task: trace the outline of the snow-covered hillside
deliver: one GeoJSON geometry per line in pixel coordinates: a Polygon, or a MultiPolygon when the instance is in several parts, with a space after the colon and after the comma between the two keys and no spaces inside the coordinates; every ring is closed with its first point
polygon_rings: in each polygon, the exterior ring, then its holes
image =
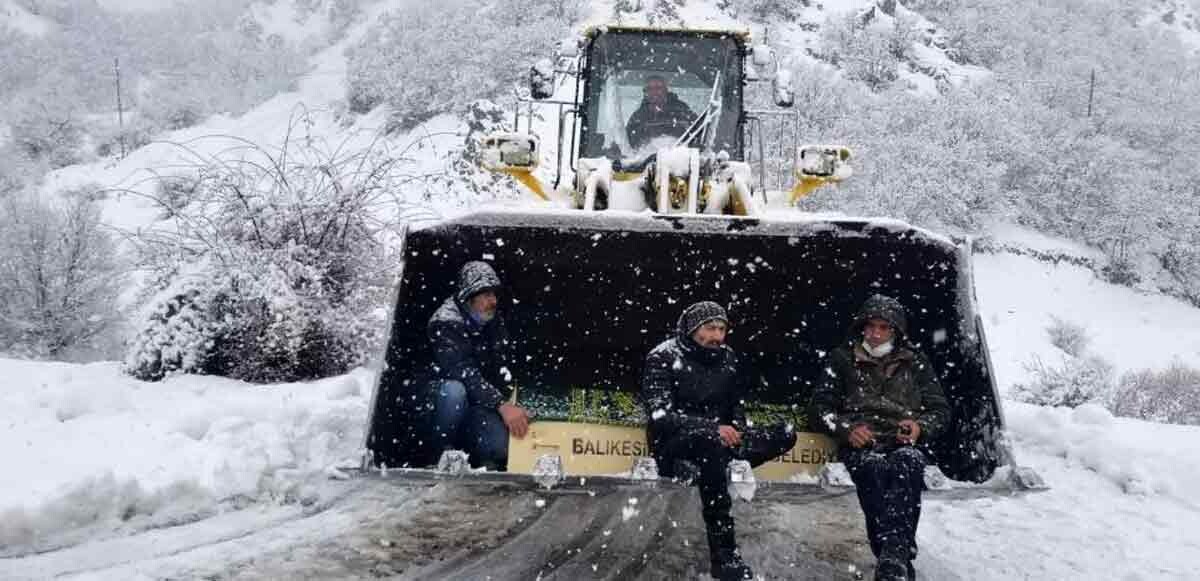
{"type": "MultiPolygon", "coordinates": [[[[386,110],[381,109],[369,115],[346,117],[344,106],[347,62],[344,52],[362,38],[367,28],[385,13],[403,9],[405,0],[387,0],[372,4],[338,42],[312,56],[310,70],[299,80],[295,91],[280,94],[241,116],[216,115],[195,126],[158,135],[153,142],[116,161],[108,159],[68,167],[49,173],[40,187],[46,195],[87,184],[100,184],[111,192],[105,204],[105,222],[124,232],[153,226],[161,217],[162,207],[150,199],[159,184],[157,178],[165,173],[194,170],[210,161],[245,156],[249,144],[274,153],[291,140],[309,140],[324,152],[352,152],[372,150],[414,160],[395,170],[399,173],[423,174],[444,171],[444,154],[462,148],[461,122],[448,116],[434,119],[411,132],[398,135],[386,135],[386,110]],[[405,154],[418,146],[425,154],[418,158],[405,154]]],[[[256,13],[265,20],[264,26],[288,31],[289,36],[299,38],[315,32],[302,27],[313,25],[310,18],[297,24],[287,2],[266,5],[254,5],[256,13]]]]}
{"type": "MultiPolygon", "coordinates": [[[[84,578],[91,579],[230,577],[264,548],[302,555],[329,536],[350,532],[370,509],[358,504],[340,513],[308,518],[361,492],[340,469],[358,465],[375,370],[363,368],[324,380],[262,386],[206,376],[177,375],[160,382],[143,382],[122,374],[116,361],[77,365],[0,358],[0,548],[0,579],[84,578]],[[299,525],[266,533],[283,522],[299,525]]],[[[1094,404],[1073,409],[1040,407],[1005,399],[1004,412],[1017,459],[1045,476],[1051,490],[1022,496],[928,502],[920,530],[922,579],[1119,579],[1126,580],[1193,579],[1200,575],[1200,504],[1190,492],[1200,477],[1200,429],[1117,418],[1094,404]]],[[[440,114],[398,132],[386,103],[366,113],[348,111],[349,50],[360,44],[381,17],[413,9],[413,0],[364,0],[352,24],[342,29],[300,8],[315,2],[268,0],[251,3],[248,15],[263,31],[294,45],[325,47],[306,53],[309,65],[290,90],[276,95],[241,115],[215,114],[185,128],[161,133],[123,158],[108,156],[50,171],[35,187],[46,198],[89,184],[101,185],[104,227],[124,235],[164,226],[159,176],[250,156],[248,144],[272,152],[302,141],[326,152],[375,151],[396,161],[390,168],[401,179],[449,175],[471,127],[461,112],[440,114]]],[[[1090,352],[1113,365],[1114,374],[1195,362],[1200,355],[1200,309],[1156,292],[1154,283],[1135,288],[1108,284],[1082,263],[1104,263],[1103,251],[1003,223],[987,231],[991,251],[974,256],[977,296],[1001,395],[1034,379],[1034,363],[1056,364],[1066,356],[1046,333],[1055,318],[1083,327],[1090,352]],[[1055,262],[1036,259],[1037,255],[1069,258],[1055,262]]],[[[788,65],[842,77],[849,74],[821,52],[825,25],[854,19],[870,30],[893,30],[899,21],[918,31],[894,64],[900,94],[934,100],[941,91],[994,80],[994,71],[951,58],[943,30],[905,2],[833,0],[797,3],[794,14],[769,26],[769,39],[788,65]]],[[[736,11],[771,3],[718,0],[623,2],[596,0],[586,4],[581,24],[611,23],[618,5],[645,8],[623,15],[623,24],[685,23],[697,27],[744,26],[736,11]]],[[[1192,1],[1154,0],[1133,19],[1141,25],[1167,31],[1200,48],[1200,27],[1192,1]]],[[[0,0],[0,30],[37,38],[56,26],[18,0],[0,0]]],[[[397,200],[418,200],[429,217],[453,215],[478,201],[434,195],[444,190],[396,188],[397,200]]],[[[921,158],[920,178],[978,174],[974,167],[942,166],[940,157],[904,151],[899,159],[921,158]]],[[[147,0],[99,0],[104,8],[129,11],[168,10],[170,3],[147,0]]],[[[541,177],[552,179],[557,145],[543,139],[541,177]]],[[[830,88],[821,115],[846,118],[845,103],[830,88]]],[[[984,178],[988,184],[1016,175],[1044,175],[1034,164],[984,178]]],[[[536,134],[550,135],[558,120],[549,114],[533,123],[536,134]]],[[[996,152],[963,151],[991,171],[996,152]]],[[[970,122],[961,147],[988,130],[970,122]]],[[[0,148],[13,138],[13,130],[0,119],[0,148]]],[[[830,125],[817,137],[842,137],[844,127],[830,125]]],[[[790,577],[786,570],[759,569],[767,579],[790,577]]],[[[801,507],[792,507],[794,521],[812,527],[801,507]]],[[[1078,150],[1070,140],[1048,148],[1069,153],[1078,150]]],[[[875,148],[867,132],[855,147],[875,148]]],[[[122,301],[131,304],[139,289],[130,288],[122,301]]],[[[759,22],[751,27],[756,36],[768,31],[759,22]]],[[[395,214],[394,205],[381,205],[379,212],[395,214]]],[[[1120,182],[1139,192],[1143,182],[1120,182]]],[[[1092,184],[1069,182],[1086,192],[1092,184]]],[[[956,104],[966,110],[983,101],[956,104]]]]}
{"type": "MultiPolygon", "coordinates": [[[[0,412],[0,450],[7,467],[0,479],[0,578],[37,578],[70,571],[90,571],[88,578],[118,579],[132,571],[171,576],[164,563],[137,565],[152,556],[88,551],[86,541],[137,547],[138,534],[161,536],[166,526],[183,552],[169,562],[184,571],[212,555],[200,545],[303,514],[304,506],[333,502],[339,495],[338,467],[355,465],[361,446],[372,374],[368,369],[314,383],[256,386],[215,378],[185,376],[148,384],[120,375],[116,364],[73,365],[0,360],[0,376],[7,379],[0,412]],[[69,551],[32,556],[27,553],[86,543],[69,551]]],[[[1009,498],[929,502],[920,532],[923,551],[917,565],[932,579],[1190,579],[1197,564],[1200,532],[1188,523],[1200,517],[1200,506],[1189,492],[1200,475],[1200,428],[1163,425],[1117,418],[1093,404],[1075,410],[1046,408],[1005,401],[1005,412],[1018,460],[1037,469],[1053,488],[1047,492],[1009,498]]],[[[1104,283],[1070,265],[1055,266],[1012,254],[980,257],[977,266],[979,300],[1002,388],[1019,378],[1024,361],[1058,356],[1043,336],[1048,314],[1096,314],[1086,321],[1099,349],[1124,367],[1160,366],[1174,357],[1192,357],[1200,340],[1200,311],[1173,300],[1143,296],[1104,283]],[[1155,329],[1169,329],[1170,341],[1154,338],[1155,329]]],[[[321,532],[309,530],[291,543],[318,542],[321,532]]],[[[762,571],[769,580],[788,573],[762,571]]]]}

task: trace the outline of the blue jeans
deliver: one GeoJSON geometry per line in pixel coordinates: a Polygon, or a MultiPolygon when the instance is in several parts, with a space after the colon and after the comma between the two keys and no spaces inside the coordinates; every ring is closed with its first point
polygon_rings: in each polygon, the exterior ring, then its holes
{"type": "Polygon", "coordinates": [[[485,466],[490,469],[503,470],[507,462],[509,433],[497,410],[470,405],[464,384],[456,380],[438,380],[432,384],[434,408],[432,444],[435,450],[442,451],[453,449],[466,451],[469,455],[472,466],[485,466]]]}

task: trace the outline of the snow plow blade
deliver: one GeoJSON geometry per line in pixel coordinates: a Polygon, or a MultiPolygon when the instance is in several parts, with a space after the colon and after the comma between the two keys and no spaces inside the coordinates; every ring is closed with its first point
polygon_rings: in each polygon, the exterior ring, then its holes
{"type": "MultiPolygon", "coordinates": [[[[715,300],[727,306],[734,324],[729,340],[759,379],[747,405],[770,419],[794,421],[798,431],[805,431],[804,408],[826,365],[826,352],[843,341],[853,313],[870,294],[883,293],[899,298],[913,314],[909,336],[932,360],[952,408],[952,424],[929,448],[942,473],[959,482],[983,482],[1010,459],[1001,436],[1003,420],[974,299],[969,242],[955,241],[893,220],[821,219],[792,215],[762,218],[655,214],[497,211],[475,213],[406,234],[404,271],[397,292],[384,366],[375,389],[367,441],[369,467],[417,468],[435,465],[440,453],[424,445],[429,404],[415,378],[432,363],[425,327],[433,311],[451,294],[458,269],[469,260],[486,260],[495,267],[504,285],[501,309],[515,343],[512,359],[520,403],[530,408],[535,420],[636,427],[644,425],[637,399],[643,360],[651,348],[671,334],[681,308],[697,300],[715,300]]],[[[645,455],[642,447],[630,445],[629,456],[645,455]]]]}
{"type": "MultiPolygon", "coordinates": [[[[376,469],[363,473],[348,471],[352,478],[368,478],[399,487],[428,487],[444,484],[498,488],[535,492],[543,496],[559,496],[623,494],[684,491],[690,488],[692,484],[671,479],[640,480],[623,476],[573,476],[549,487],[535,477],[527,474],[483,471],[460,475],[446,474],[430,469],[398,469],[385,471],[376,469]]],[[[763,481],[757,484],[753,501],[780,502],[791,504],[801,504],[852,494],[856,491],[851,482],[829,482],[817,478],[806,482],[763,481]]],[[[993,478],[984,484],[955,482],[937,486],[927,486],[921,496],[926,500],[964,500],[1038,492],[1044,489],[1023,488],[1010,477],[993,478]]]]}

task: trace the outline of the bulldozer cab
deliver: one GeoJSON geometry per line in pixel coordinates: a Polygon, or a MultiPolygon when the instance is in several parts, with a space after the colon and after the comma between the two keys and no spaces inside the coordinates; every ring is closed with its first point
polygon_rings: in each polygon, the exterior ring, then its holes
{"type": "Polygon", "coordinates": [[[584,57],[579,157],[615,160],[618,170],[639,171],[648,159],[662,149],[679,145],[724,152],[732,159],[741,160],[743,62],[745,36],[730,32],[647,31],[640,29],[609,29],[589,33],[584,57]]]}
{"type": "MultiPolygon", "coordinates": [[[[546,58],[530,69],[530,93],[533,99],[519,102],[513,131],[487,136],[483,145],[484,167],[513,176],[543,200],[584,210],[652,210],[659,213],[760,214],[768,202],[765,180],[764,119],[788,119],[781,125],[797,126],[783,110],[747,109],[744,90],[752,82],[771,81],[777,107],[791,107],[793,99],[789,76],[766,44],[752,45],[749,32],[732,30],[680,30],[627,27],[595,27],[587,30],[579,43],[580,52],[559,59],[559,67],[546,58]],[[542,180],[549,172],[539,171],[542,138],[557,133],[557,155],[552,186],[542,180]],[[543,125],[535,136],[533,122],[550,111],[533,107],[558,107],[557,131],[543,125]],[[553,100],[569,76],[575,79],[569,100],[553,100]],[[750,159],[756,138],[760,179],[756,189],[750,159]],[[525,133],[521,132],[521,111],[527,105],[525,133]]],[[[793,160],[790,203],[817,188],[849,176],[849,149],[841,146],[801,146],[797,141],[792,152],[779,157],[793,160]]]]}

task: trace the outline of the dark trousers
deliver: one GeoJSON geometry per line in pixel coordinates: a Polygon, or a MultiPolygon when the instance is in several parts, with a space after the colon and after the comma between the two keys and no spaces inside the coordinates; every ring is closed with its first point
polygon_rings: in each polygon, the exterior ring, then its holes
{"type": "Polygon", "coordinates": [[[863,512],[870,545],[875,556],[911,561],[917,555],[916,534],[921,506],[921,495],[924,485],[924,469],[927,462],[923,452],[911,446],[888,446],[860,449],[844,448],[839,453],[839,457],[846,467],[855,485],[863,512]]]}
{"type": "Polygon", "coordinates": [[[685,431],[659,443],[655,448],[655,455],[663,466],[665,475],[683,477],[672,470],[680,459],[693,463],[700,471],[695,480],[698,487],[702,504],[702,513],[714,566],[719,562],[728,561],[737,549],[733,518],[731,514],[732,501],[728,491],[729,484],[727,466],[732,459],[746,460],[754,467],[783,454],[795,446],[795,434],[782,426],[763,428],[751,428],[743,432],[741,445],[735,448],[728,448],[723,445],[716,430],[696,432],[685,431]]]}

